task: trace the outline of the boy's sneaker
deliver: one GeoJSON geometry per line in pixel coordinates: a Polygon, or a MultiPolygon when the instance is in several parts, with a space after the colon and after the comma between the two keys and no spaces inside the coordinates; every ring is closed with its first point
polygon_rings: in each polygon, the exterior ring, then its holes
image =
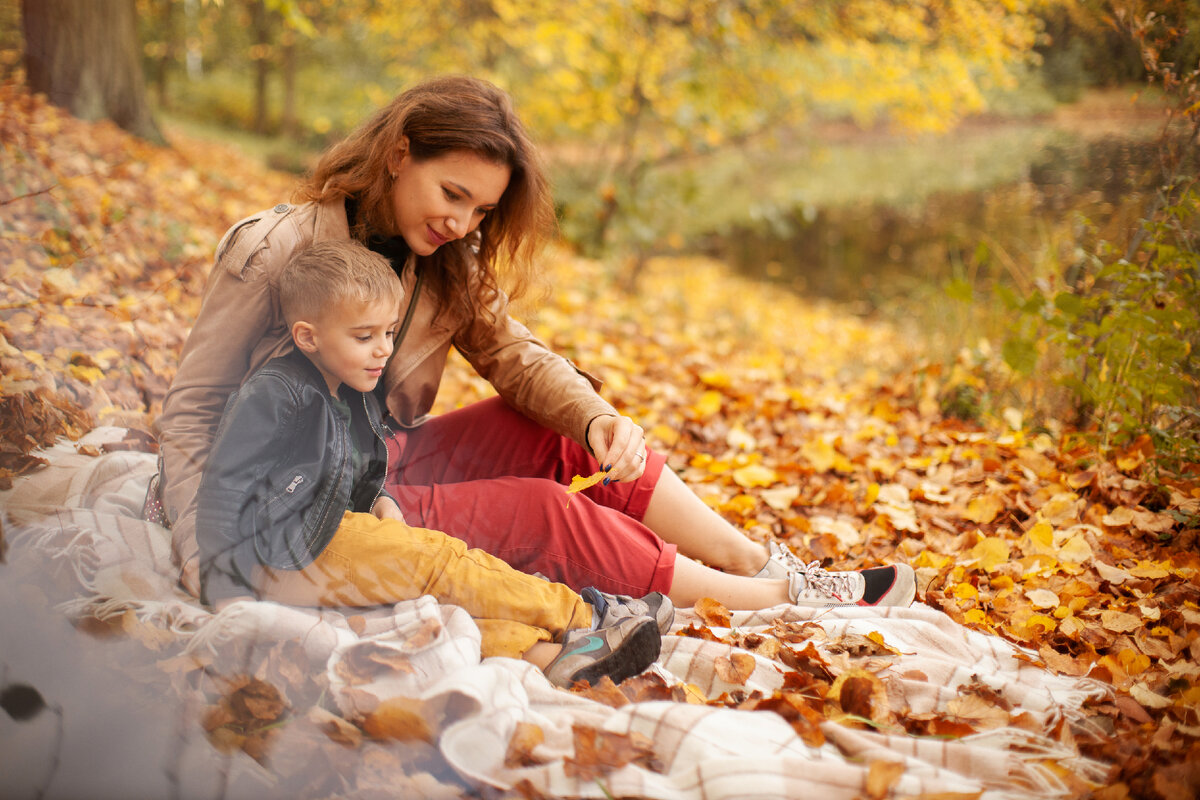
{"type": "Polygon", "coordinates": [[[791,602],[797,605],[819,607],[829,607],[845,605],[874,606],[909,606],[915,598],[915,573],[909,565],[900,564],[857,571],[832,572],[822,569],[816,560],[805,565],[785,545],[769,542],[769,561],[754,577],[787,579],[789,583],[788,592],[791,602]]]}
{"type": "Polygon", "coordinates": [[[594,608],[593,630],[612,626],[621,620],[630,617],[649,617],[656,621],[660,633],[666,634],[672,625],[675,613],[672,601],[660,592],[649,593],[641,598],[635,598],[625,595],[615,595],[602,592],[593,587],[585,587],[580,593],[581,597],[594,608]]]}
{"type": "Polygon", "coordinates": [[[617,683],[642,672],[656,660],[660,652],[662,639],[655,620],[648,617],[627,617],[613,626],[591,631],[582,629],[570,631],[563,642],[561,653],[545,668],[544,673],[551,683],[562,688],[569,688],[577,682],[585,680],[594,686],[602,676],[607,676],[617,683]]]}

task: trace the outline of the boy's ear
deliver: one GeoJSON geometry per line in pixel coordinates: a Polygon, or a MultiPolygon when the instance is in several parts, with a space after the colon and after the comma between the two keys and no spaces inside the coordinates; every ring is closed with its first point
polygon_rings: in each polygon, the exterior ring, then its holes
{"type": "Polygon", "coordinates": [[[318,348],[315,336],[315,329],[313,325],[305,321],[297,321],[293,324],[291,332],[293,340],[297,348],[306,353],[311,353],[316,352],[318,348]]]}

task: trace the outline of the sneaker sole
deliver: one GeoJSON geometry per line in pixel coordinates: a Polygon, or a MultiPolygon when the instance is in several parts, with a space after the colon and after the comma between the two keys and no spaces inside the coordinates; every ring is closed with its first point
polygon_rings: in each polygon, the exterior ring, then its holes
{"type": "Polygon", "coordinates": [[[618,684],[628,678],[641,673],[657,658],[661,650],[662,639],[656,621],[647,617],[627,636],[618,649],[582,668],[571,677],[571,684],[585,680],[595,687],[600,678],[606,675],[618,684]]]}

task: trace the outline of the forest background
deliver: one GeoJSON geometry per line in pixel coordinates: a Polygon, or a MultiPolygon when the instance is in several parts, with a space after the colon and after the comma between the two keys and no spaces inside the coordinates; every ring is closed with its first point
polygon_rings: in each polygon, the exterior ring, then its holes
{"type": "MultiPolygon", "coordinates": [[[[188,133],[230,141],[277,169],[303,173],[320,150],[407,84],[429,73],[476,73],[508,89],[550,158],[564,244],[583,254],[603,256],[622,287],[633,290],[648,257],[674,253],[710,254],[759,279],[899,322],[941,368],[939,396],[945,412],[970,421],[1005,414],[1038,431],[1093,433],[1105,452],[1145,436],[1153,468],[1178,471],[1199,460],[1196,405],[1193,193],[1198,12],[1191,4],[1068,0],[927,3],[857,2],[580,2],[566,15],[554,3],[459,0],[439,4],[309,0],[137,0],[137,33],[87,38],[93,20],[78,18],[76,51],[136,51],[151,101],[126,127],[161,142],[155,118],[188,133]]],[[[15,3],[0,22],[7,71],[18,67],[24,46],[15,3]]],[[[105,115],[85,94],[87,81],[73,79],[62,103],[86,118],[105,115]]],[[[28,17],[79,18],[78,3],[28,2],[28,17]]],[[[79,63],[59,71],[82,75],[79,63]]]]}
{"type": "MultiPolygon", "coordinates": [[[[963,622],[1035,647],[1056,670],[1105,676],[1137,704],[1112,707],[1113,729],[1141,736],[1129,752],[1095,742],[1094,753],[1121,762],[1112,782],[1131,796],[1160,797],[1197,776],[1181,772],[1200,722],[1194,665],[1199,644],[1194,551],[1200,520],[1196,150],[1200,16],[1192,3],[1091,0],[856,2],[575,2],[476,0],[396,4],[359,0],[143,0],[86,7],[128,9],[129,35],[107,35],[108,16],[67,0],[27,0],[22,7],[84,37],[79,59],[122,54],[133,59],[144,112],[125,116],[61,87],[45,92],[80,118],[120,117],[142,140],[121,139],[103,125],[83,129],[27,94],[27,30],[18,4],[0,6],[0,66],[5,94],[3,202],[4,305],[0,312],[0,481],[37,469],[37,448],[105,422],[150,431],[197,301],[216,235],[240,216],[279,201],[323,147],[414,79],[443,71],[477,73],[506,88],[549,156],[563,234],[548,268],[554,302],[527,309],[534,328],[557,349],[603,369],[619,407],[651,423],[651,435],[715,506],[753,535],[789,530],[803,556],[850,565],[901,554],[921,570],[925,600],[963,622]],[[1065,579],[1082,563],[1092,591],[1065,579]]],[[[445,401],[466,402],[487,390],[455,372],[445,401]]]]}

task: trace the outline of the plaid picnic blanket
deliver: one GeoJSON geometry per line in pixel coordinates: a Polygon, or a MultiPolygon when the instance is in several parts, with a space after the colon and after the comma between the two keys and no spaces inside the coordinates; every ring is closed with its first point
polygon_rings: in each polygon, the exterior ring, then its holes
{"type": "MultiPolygon", "coordinates": [[[[560,797],[749,798],[837,797],[910,796],[955,793],[992,799],[1065,797],[1085,782],[1103,781],[1105,766],[1080,756],[1068,729],[1088,725],[1086,704],[1107,694],[1104,683],[1049,673],[1029,653],[1002,639],[962,627],[941,612],[919,604],[906,609],[805,609],[789,606],[732,614],[727,627],[714,626],[692,609],[680,609],[658,662],[649,671],[660,691],[612,699],[555,689],[531,664],[506,658],[479,659],[479,632],[466,612],[425,597],[388,608],[364,610],[304,609],[263,602],[236,603],[215,616],[176,586],[169,556],[169,532],[138,517],[155,457],[131,450],[89,457],[62,443],[44,454],[50,465],[0,494],[0,521],[7,550],[0,573],[23,583],[52,574],[64,589],[52,594],[52,611],[70,621],[120,620],[148,648],[164,677],[181,663],[205,664],[203,673],[179,670],[159,688],[194,714],[208,702],[186,695],[204,688],[196,675],[215,672],[253,650],[322,677],[323,698],[271,743],[273,757],[255,759],[245,750],[209,748],[223,765],[221,789],[228,795],[271,796],[272,790],[298,796],[279,774],[304,747],[304,725],[339,742],[339,795],[366,797],[390,784],[374,764],[390,744],[405,745],[387,721],[405,720],[455,774],[450,784],[434,775],[423,791],[451,796],[466,786],[560,797]],[[817,719],[808,736],[793,715],[706,703],[718,697],[771,698],[800,685],[779,661],[751,644],[785,630],[835,676],[867,676],[858,686],[882,688],[879,719],[817,719]],[[999,708],[1002,722],[950,737],[909,733],[894,714],[980,720],[999,708]],[[623,758],[602,750],[616,742],[634,746],[623,758]],[[366,731],[386,734],[363,739],[355,724],[367,720],[366,731]],[[728,643],[732,631],[743,646],[728,643]]],[[[177,723],[193,766],[207,758],[199,722],[177,723]]],[[[35,679],[17,674],[0,625],[0,673],[6,682],[35,679]]],[[[84,441],[94,447],[123,437],[119,429],[97,429],[84,441]]],[[[172,778],[186,798],[194,768],[172,778]]]]}

